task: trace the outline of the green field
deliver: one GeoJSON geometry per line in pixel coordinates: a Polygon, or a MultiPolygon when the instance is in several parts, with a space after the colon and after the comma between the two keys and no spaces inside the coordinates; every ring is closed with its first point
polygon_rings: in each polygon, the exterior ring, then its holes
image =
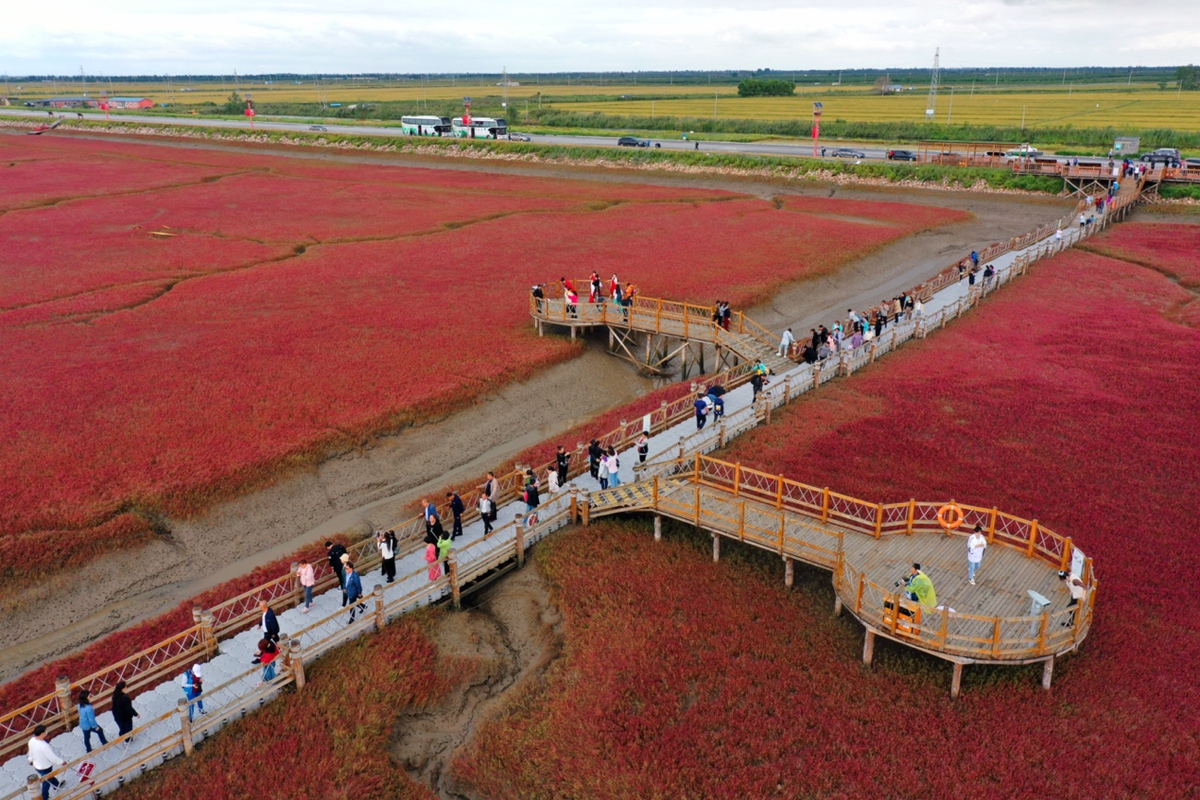
{"type": "MultiPolygon", "coordinates": [[[[1191,131],[1200,130],[1200,92],[1179,92],[1149,87],[1123,89],[1015,91],[1000,91],[966,87],[943,88],[937,100],[936,123],[978,126],[1064,127],[1168,128],[1191,131]]],[[[671,99],[554,103],[555,108],[577,112],[635,116],[667,116],[769,120],[811,119],[814,99],[824,103],[823,119],[853,122],[922,122],[926,117],[927,93],[920,90],[885,96],[864,92],[810,93],[783,98],[698,97],[671,99]]]]}

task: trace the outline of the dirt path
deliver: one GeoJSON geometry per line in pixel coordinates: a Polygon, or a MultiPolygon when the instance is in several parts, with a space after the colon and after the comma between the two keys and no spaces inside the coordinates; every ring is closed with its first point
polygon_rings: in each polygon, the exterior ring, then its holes
{"type": "Polygon", "coordinates": [[[561,617],[550,601],[548,588],[534,565],[529,562],[524,568],[506,576],[467,600],[475,605],[466,612],[445,614],[432,634],[442,656],[463,657],[480,662],[475,677],[452,692],[439,706],[417,713],[407,713],[398,720],[391,756],[414,778],[446,800],[462,800],[476,797],[469,788],[456,780],[448,768],[457,754],[469,745],[481,722],[500,708],[511,691],[525,680],[538,680],[561,650],[561,617]]]}
{"type": "MultiPolygon", "coordinates": [[[[341,530],[364,532],[405,517],[404,508],[426,491],[479,475],[525,448],[604,410],[637,397],[652,385],[595,345],[578,358],[552,368],[467,409],[332,456],[312,470],[284,476],[272,486],[218,506],[197,520],[168,520],[169,535],[137,551],[107,556],[73,573],[44,582],[25,595],[21,609],[5,609],[0,634],[0,680],[7,680],[40,663],[64,655],[104,634],[155,615],[204,590],[341,530]]],[[[488,163],[449,163],[418,159],[320,152],[310,157],[356,163],[399,163],[417,166],[725,189],[768,198],[783,191],[850,198],[909,202],[965,209],[975,213],[975,220],[906,238],[847,265],[834,275],[786,286],[773,301],[748,311],[755,320],[776,331],[791,324],[800,336],[815,324],[843,316],[848,304],[860,309],[917,283],[965,252],[1025,231],[1060,215],[1069,202],[1058,199],[919,190],[806,187],[784,182],[488,163]]],[[[307,157],[311,154],[282,149],[281,154],[307,157]]]]}

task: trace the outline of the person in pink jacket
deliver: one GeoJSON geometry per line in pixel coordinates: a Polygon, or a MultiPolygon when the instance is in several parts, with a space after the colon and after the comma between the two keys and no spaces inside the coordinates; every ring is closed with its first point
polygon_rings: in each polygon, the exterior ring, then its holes
{"type": "Polygon", "coordinates": [[[297,572],[297,577],[304,590],[305,605],[302,613],[309,613],[311,609],[313,598],[313,591],[315,584],[315,572],[313,566],[306,560],[302,560],[299,565],[297,572]]]}

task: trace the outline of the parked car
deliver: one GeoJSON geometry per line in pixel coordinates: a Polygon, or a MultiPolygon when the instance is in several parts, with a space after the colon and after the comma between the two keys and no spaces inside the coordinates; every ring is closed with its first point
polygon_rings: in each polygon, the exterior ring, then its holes
{"type": "Polygon", "coordinates": [[[619,137],[617,144],[618,146],[641,147],[650,147],[650,140],[640,139],[630,136],[619,137]]]}
{"type": "Polygon", "coordinates": [[[311,125],[308,129],[309,131],[324,132],[328,132],[328,127],[321,125],[311,125]]]}
{"type": "Polygon", "coordinates": [[[1200,169],[1200,158],[1186,158],[1184,163],[1188,169],[1200,169]]]}
{"type": "Polygon", "coordinates": [[[864,152],[849,148],[838,148],[831,152],[831,157],[840,158],[855,158],[862,159],[866,157],[864,152]]]}
{"type": "Polygon", "coordinates": [[[511,141],[527,142],[531,142],[532,140],[530,136],[526,134],[510,131],[507,138],[511,141]]]}
{"type": "Polygon", "coordinates": [[[888,150],[885,157],[889,160],[896,160],[917,161],[918,159],[917,155],[915,152],[908,150],[899,149],[895,150],[888,150]]]}
{"type": "Polygon", "coordinates": [[[1152,166],[1160,163],[1165,166],[1178,166],[1181,160],[1179,150],[1172,148],[1160,148],[1148,153],[1144,154],[1139,158],[1143,162],[1148,163],[1152,166]]]}

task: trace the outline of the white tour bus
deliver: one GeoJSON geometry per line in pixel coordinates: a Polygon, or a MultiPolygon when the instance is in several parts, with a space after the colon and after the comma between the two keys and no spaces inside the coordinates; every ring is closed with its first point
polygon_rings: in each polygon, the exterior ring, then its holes
{"type": "Polygon", "coordinates": [[[473,117],[470,126],[463,125],[462,117],[452,119],[453,135],[458,138],[469,138],[498,139],[507,136],[507,122],[501,118],[473,117]]]}
{"type": "Polygon", "coordinates": [[[402,132],[407,135],[424,136],[440,136],[444,134],[451,133],[452,129],[449,118],[433,116],[403,116],[402,121],[402,132]]]}

